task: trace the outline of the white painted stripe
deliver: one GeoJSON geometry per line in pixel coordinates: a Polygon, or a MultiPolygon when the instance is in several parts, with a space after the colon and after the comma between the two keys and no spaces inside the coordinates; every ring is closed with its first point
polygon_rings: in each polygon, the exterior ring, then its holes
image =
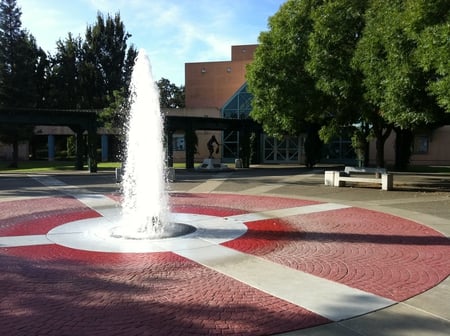
{"type": "Polygon", "coordinates": [[[281,218],[291,216],[321,212],[348,208],[351,206],[341,204],[331,203],[322,203],[318,204],[296,207],[271,210],[264,211],[252,213],[230,216],[228,218],[245,222],[275,218],[281,218]]]}
{"type": "Polygon", "coordinates": [[[9,247],[32,246],[37,245],[41,245],[54,244],[53,242],[48,239],[47,239],[46,235],[25,235],[23,236],[12,236],[0,237],[0,248],[9,247]]]}
{"type": "MultiPolygon", "coordinates": [[[[81,192],[74,186],[70,186],[63,182],[53,177],[48,176],[32,175],[28,175],[37,181],[45,186],[50,187],[64,194],[69,195],[75,198],[85,205],[94,210],[103,216],[107,218],[111,216],[112,211],[111,209],[119,206],[117,202],[110,198],[104,195],[91,193],[85,193],[81,192]]],[[[113,211],[115,217],[117,215],[117,211],[113,211]]]]}
{"type": "MultiPolygon", "coordinates": [[[[281,179],[283,183],[291,183],[300,181],[304,180],[308,178],[314,177],[317,174],[298,174],[296,175],[291,175],[284,177],[281,179]]],[[[319,177],[322,178],[322,177],[323,176],[319,177]]]]}
{"type": "Polygon", "coordinates": [[[202,248],[182,250],[175,251],[175,253],[242,282],[269,294],[312,311],[333,321],[339,321],[360,315],[392,305],[396,302],[332,281],[321,278],[299,271],[250,255],[219,245],[210,245],[202,248]]]}
{"type": "Polygon", "coordinates": [[[283,186],[282,184],[268,184],[259,186],[256,187],[247,189],[242,191],[243,193],[253,195],[259,195],[273,190],[279,188],[283,186]]]}
{"type": "Polygon", "coordinates": [[[205,192],[205,193],[214,191],[216,189],[221,185],[223,184],[225,179],[232,175],[232,173],[219,173],[217,174],[212,176],[212,179],[207,180],[207,181],[196,186],[189,190],[189,192],[196,193],[200,193],[205,192]]]}
{"type": "Polygon", "coordinates": [[[222,184],[223,184],[223,181],[219,180],[208,180],[208,181],[197,186],[189,190],[189,192],[194,193],[206,193],[214,191],[214,190],[222,184]]]}
{"type": "Polygon", "coordinates": [[[104,195],[98,194],[73,193],[69,195],[71,195],[85,205],[96,211],[104,217],[108,218],[113,217],[117,217],[117,212],[116,210],[120,207],[118,203],[112,199],[104,195]]]}
{"type": "Polygon", "coordinates": [[[67,184],[55,178],[49,176],[35,175],[27,175],[31,177],[33,177],[32,178],[45,186],[53,187],[54,186],[67,186],[67,184]]]}

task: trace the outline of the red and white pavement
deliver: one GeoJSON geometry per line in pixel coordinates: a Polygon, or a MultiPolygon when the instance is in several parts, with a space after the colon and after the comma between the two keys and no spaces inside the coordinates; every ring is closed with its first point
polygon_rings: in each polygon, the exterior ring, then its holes
{"type": "Polygon", "coordinates": [[[431,228],[413,221],[380,212],[334,203],[270,196],[206,193],[171,193],[171,221],[196,227],[195,232],[180,237],[150,240],[126,240],[114,238],[108,233],[118,225],[119,209],[117,195],[92,194],[81,191],[50,177],[34,177],[37,181],[56,191],[53,196],[30,198],[0,202],[0,335],[271,335],[343,320],[385,308],[424,292],[443,281],[450,273],[450,246],[446,237],[431,228]]]}

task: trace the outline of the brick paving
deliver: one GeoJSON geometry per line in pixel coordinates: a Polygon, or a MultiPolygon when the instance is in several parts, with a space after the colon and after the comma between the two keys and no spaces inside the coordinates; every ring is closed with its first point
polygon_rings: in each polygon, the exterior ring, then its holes
{"type": "MultiPolygon", "coordinates": [[[[269,335],[331,323],[326,318],[263,292],[171,252],[118,254],[83,251],[51,244],[35,246],[0,247],[0,335],[269,335]]],[[[403,301],[436,286],[450,275],[450,246],[448,238],[434,229],[417,222],[382,212],[355,207],[331,211],[248,222],[246,235],[222,245],[277,263],[397,301],[403,301]]],[[[0,237],[44,234],[55,226],[78,219],[97,217],[97,213],[73,198],[57,194],[0,202],[0,237]]],[[[178,192],[171,195],[173,211],[226,217],[239,214],[319,204],[323,201],[282,196],[240,195],[236,193],[200,193],[178,192]]],[[[117,194],[109,195],[117,200],[117,194]]]]}

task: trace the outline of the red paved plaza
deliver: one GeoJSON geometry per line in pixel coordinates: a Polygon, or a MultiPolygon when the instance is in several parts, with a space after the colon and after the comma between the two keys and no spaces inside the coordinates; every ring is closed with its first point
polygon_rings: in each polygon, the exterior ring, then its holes
{"type": "MultiPolygon", "coordinates": [[[[44,236],[52,229],[68,222],[102,216],[96,210],[67,195],[52,196],[0,202],[0,294],[0,335],[270,335],[330,323],[328,318],[254,287],[211,268],[206,267],[175,252],[133,253],[94,252],[75,249],[55,244],[34,244],[33,238],[44,236]],[[15,237],[21,242],[15,245],[4,243],[15,237]],[[30,240],[27,247],[23,242],[30,240]]],[[[249,214],[258,214],[273,211],[284,215],[245,222],[248,231],[238,238],[222,243],[221,246],[280,265],[397,302],[405,300],[431,288],[446,278],[450,272],[450,246],[447,238],[435,230],[415,222],[379,212],[353,207],[302,214],[291,214],[290,210],[311,206],[322,206],[321,202],[279,197],[205,193],[172,193],[171,198],[172,212],[228,218],[249,214]]]]}

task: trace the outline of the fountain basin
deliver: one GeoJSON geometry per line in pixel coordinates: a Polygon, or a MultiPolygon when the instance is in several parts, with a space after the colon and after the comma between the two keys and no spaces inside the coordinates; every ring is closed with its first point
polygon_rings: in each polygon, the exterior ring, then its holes
{"type": "Polygon", "coordinates": [[[110,234],[121,225],[122,218],[119,207],[102,211],[106,217],[98,217],[79,220],[67,223],[56,227],[49,231],[46,236],[49,242],[70,248],[88,251],[120,253],[146,253],[176,251],[191,249],[199,249],[203,247],[220,244],[238,238],[247,232],[247,227],[243,220],[229,219],[225,217],[184,213],[170,213],[168,217],[169,226],[176,226],[179,234],[174,236],[172,232],[170,236],[157,238],[141,237],[132,234],[128,237],[119,237],[118,233],[115,238],[110,234]]]}

